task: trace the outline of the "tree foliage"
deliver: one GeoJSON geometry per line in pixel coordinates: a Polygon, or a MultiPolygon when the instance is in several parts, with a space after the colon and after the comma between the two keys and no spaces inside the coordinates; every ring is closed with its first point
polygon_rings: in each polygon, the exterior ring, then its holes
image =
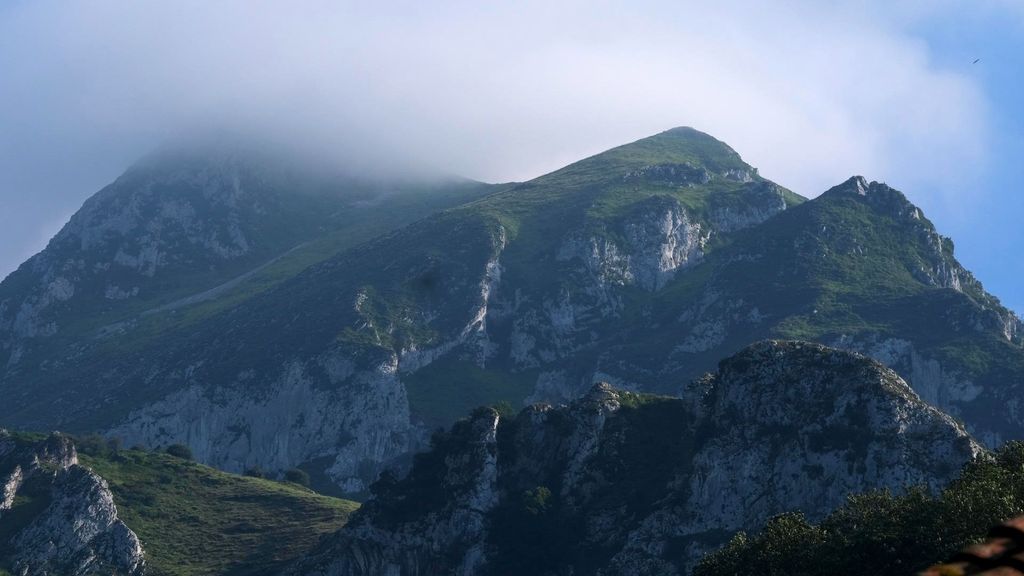
{"type": "Polygon", "coordinates": [[[193,460],[193,455],[191,449],[187,446],[183,444],[172,444],[166,448],[165,452],[169,455],[188,460],[193,460]]]}
{"type": "Polygon", "coordinates": [[[298,468],[294,468],[286,471],[284,475],[285,481],[308,487],[310,484],[310,477],[308,473],[298,468]]]}
{"type": "Polygon", "coordinates": [[[1024,442],[1009,442],[993,455],[984,456],[965,466],[959,478],[939,494],[932,494],[923,487],[912,488],[902,495],[881,491],[851,496],[845,505],[814,526],[798,513],[788,513],[772,518],[758,535],[737,534],[724,548],[707,556],[694,572],[694,576],[721,576],[755,572],[764,576],[833,576],[837,574],[871,574],[877,576],[906,576],[946,558],[966,545],[980,540],[992,526],[1024,512],[1024,442]]]}

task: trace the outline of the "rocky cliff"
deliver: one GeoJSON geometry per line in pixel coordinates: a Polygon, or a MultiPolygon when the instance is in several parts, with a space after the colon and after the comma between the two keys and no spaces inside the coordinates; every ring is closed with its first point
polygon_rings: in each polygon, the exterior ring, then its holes
{"type": "Polygon", "coordinates": [[[27,261],[0,286],[0,368],[15,372],[31,361],[31,350],[65,336],[96,336],[79,333],[86,318],[94,331],[104,315],[110,316],[108,330],[125,329],[114,312],[136,306],[137,310],[160,303],[163,298],[216,284],[263,262],[312,237],[307,230],[287,230],[280,220],[301,219],[313,230],[329,225],[329,214],[340,209],[343,202],[324,196],[295,194],[286,203],[284,189],[302,184],[288,181],[249,158],[206,149],[207,155],[160,152],[140,162],[110,185],[91,197],[39,254],[27,261]]]}
{"type": "Polygon", "coordinates": [[[481,409],[433,439],[431,451],[418,456],[409,475],[399,481],[388,474],[373,487],[374,496],[345,528],[318,552],[293,567],[292,574],[342,575],[501,574],[686,574],[702,553],[724,543],[736,530],[757,528],[774,514],[797,509],[817,520],[842,503],[849,493],[877,488],[899,489],[919,482],[940,487],[983,450],[956,421],[923,402],[897,374],[871,359],[809,343],[768,341],[753,345],[721,363],[717,373],[697,380],[687,400],[640,395],[599,383],[584,397],[565,406],[533,405],[509,420],[492,409],[481,409]]]}
{"type": "Polygon", "coordinates": [[[19,576],[54,574],[81,575],[118,573],[133,575],[142,574],[145,567],[144,554],[138,538],[118,517],[117,510],[106,481],[90,470],[79,465],[74,445],[69,438],[56,434],[40,439],[13,436],[0,429],[0,484],[3,488],[0,508],[0,566],[6,566],[19,576]]]}
{"type": "Polygon", "coordinates": [[[954,257],[952,241],[939,235],[932,223],[901,193],[884,184],[855,177],[823,194],[749,229],[657,296],[635,327],[600,358],[598,371],[610,379],[664,392],[681,393],[679,386],[663,387],[657,382],[685,382],[696,366],[704,366],[761,337],[799,338],[864,353],[894,368],[925,400],[964,420],[973,434],[990,447],[1021,436],[1018,402],[1024,359],[1020,334],[1021,320],[999,303],[954,257]]]}

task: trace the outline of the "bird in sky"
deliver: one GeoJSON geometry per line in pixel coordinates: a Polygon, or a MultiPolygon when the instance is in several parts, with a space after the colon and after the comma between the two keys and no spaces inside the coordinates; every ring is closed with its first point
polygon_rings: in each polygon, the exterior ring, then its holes
{"type": "Polygon", "coordinates": [[[980,62],[980,58],[976,59],[971,63],[974,64],[978,64],[976,63],[980,62]]]}

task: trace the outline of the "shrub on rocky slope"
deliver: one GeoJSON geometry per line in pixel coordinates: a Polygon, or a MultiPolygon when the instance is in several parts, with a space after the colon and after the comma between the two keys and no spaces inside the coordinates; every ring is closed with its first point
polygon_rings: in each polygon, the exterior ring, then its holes
{"type": "Polygon", "coordinates": [[[833,576],[837,574],[871,574],[877,576],[908,576],[948,557],[968,544],[980,541],[991,527],[1024,511],[1024,443],[1010,442],[993,455],[979,459],[967,465],[957,480],[937,495],[919,486],[899,496],[884,490],[851,496],[846,503],[817,524],[811,524],[801,512],[790,512],[772,518],[761,532],[751,535],[741,533],[735,536],[726,547],[706,557],[695,570],[694,576],[728,576],[752,572],[766,576],[833,576]]]}

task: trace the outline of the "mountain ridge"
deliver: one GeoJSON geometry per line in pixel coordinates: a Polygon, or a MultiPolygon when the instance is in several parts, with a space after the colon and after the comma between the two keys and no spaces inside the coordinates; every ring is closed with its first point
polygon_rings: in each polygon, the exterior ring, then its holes
{"type": "Polygon", "coordinates": [[[363,493],[378,473],[426,443],[429,429],[449,424],[475,405],[571,400],[600,379],[633,390],[686,395],[684,384],[751,342],[767,338],[807,339],[867,353],[892,365],[928,400],[962,418],[989,447],[1023,433],[1011,402],[1024,368],[1016,321],[954,260],[952,247],[901,193],[857,178],[808,201],[765,179],[723,143],[691,129],[668,131],[588,158],[535,180],[507,186],[349,245],[241,300],[227,296],[141,320],[100,343],[77,340],[75,353],[0,380],[0,389],[12,399],[0,418],[20,427],[59,427],[77,431],[100,431],[148,446],[186,442],[202,461],[236,472],[257,465],[268,471],[315,465],[327,483],[349,493],[363,493]]]}
{"type": "Polygon", "coordinates": [[[798,507],[817,520],[843,502],[848,493],[869,487],[898,489],[922,481],[939,487],[965,463],[984,451],[957,422],[924,403],[894,372],[862,356],[806,342],[760,342],[723,361],[719,372],[693,384],[705,393],[685,399],[641,395],[598,383],[586,395],[564,406],[532,405],[512,417],[484,407],[433,438],[431,450],[419,455],[406,478],[385,475],[372,489],[374,495],[346,527],[288,573],[325,576],[440,573],[463,574],[686,574],[702,553],[727,541],[734,530],[759,526],[774,514],[798,507]]]}

